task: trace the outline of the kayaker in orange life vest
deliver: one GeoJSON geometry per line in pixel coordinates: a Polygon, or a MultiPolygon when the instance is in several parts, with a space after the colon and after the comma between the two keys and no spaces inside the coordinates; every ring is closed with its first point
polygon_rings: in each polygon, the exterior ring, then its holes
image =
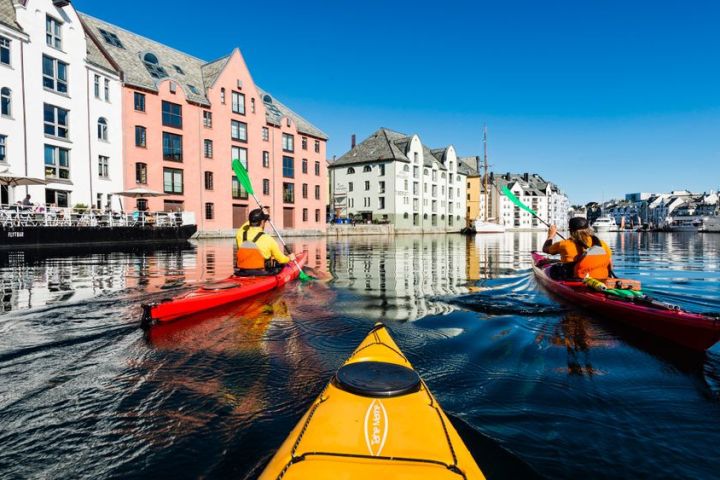
{"type": "Polygon", "coordinates": [[[251,211],[249,215],[249,221],[239,228],[236,235],[237,248],[237,259],[235,274],[241,276],[251,276],[274,275],[280,272],[283,266],[295,259],[294,254],[284,255],[278,243],[269,235],[264,232],[265,225],[270,218],[269,214],[258,208],[251,211]]]}
{"type": "Polygon", "coordinates": [[[584,278],[588,276],[600,280],[606,280],[611,273],[612,252],[608,245],[597,237],[585,217],[575,217],[569,220],[570,239],[552,243],[557,231],[556,225],[551,225],[548,231],[548,238],[543,246],[543,252],[549,254],[560,254],[560,264],[550,272],[554,278],[584,278]]]}

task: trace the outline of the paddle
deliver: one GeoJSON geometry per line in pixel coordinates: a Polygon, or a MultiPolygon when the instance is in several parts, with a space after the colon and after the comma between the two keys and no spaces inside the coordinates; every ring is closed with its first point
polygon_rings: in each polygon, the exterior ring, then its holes
{"type": "MultiPolygon", "coordinates": [[[[512,191],[507,188],[507,186],[502,186],[501,191],[504,195],[508,197],[510,201],[516,205],[520,208],[528,212],[547,226],[550,227],[551,225],[544,220],[533,210],[527,206],[514,195],[512,191]]],[[[557,235],[565,241],[565,237],[557,232],[557,235]]]]}
{"type": "MultiPolygon", "coordinates": [[[[262,210],[264,207],[260,201],[254,193],[254,191],[248,172],[238,159],[234,159],[232,162],[232,168],[242,186],[254,199],[262,210]]],[[[291,253],[284,240],[276,228],[271,220],[268,220],[275,234],[278,238],[283,246],[287,254],[291,253]]],[[[299,272],[299,278],[304,281],[313,279],[305,273],[295,259],[293,261],[299,272]]]]}

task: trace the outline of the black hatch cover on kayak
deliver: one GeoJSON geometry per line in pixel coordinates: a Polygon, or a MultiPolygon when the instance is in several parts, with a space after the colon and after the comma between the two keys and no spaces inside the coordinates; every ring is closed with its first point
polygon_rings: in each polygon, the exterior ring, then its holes
{"type": "Polygon", "coordinates": [[[339,369],[334,378],[334,382],[337,387],[348,392],[369,397],[392,397],[404,395],[419,390],[420,386],[420,377],[414,370],[400,365],[384,362],[368,361],[348,364],[339,369]]]}
{"type": "Polygon", "coordinates": [[[205,290],[221,290],[233,288],[240,286],[240,283],[234,282],[220,282],[214,283],[204,285],[201,287],[205,290]]]}

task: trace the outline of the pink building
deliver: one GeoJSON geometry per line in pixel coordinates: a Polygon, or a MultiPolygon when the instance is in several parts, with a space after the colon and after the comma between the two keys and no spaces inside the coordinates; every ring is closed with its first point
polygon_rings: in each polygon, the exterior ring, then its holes
{"type": "MultiPolygon", "coordinates": [[[[228,233],[242,224],[255,203],[240,187],[231,169],[231,159],[238,158],[247,165],[256,195],[269,207],[277,228],[310,231],[324,231],[327,198],[326,135],[255,84],[238,48],[229,55],[213,62],[204,61],[92,17],[82,15],[83,22],[122,74],[123,83],[124,180],[126,189],[141,187],[164,192],[167,196],[139,200],[151,210],[194,211],[201,234],[228,233]]],[[[126,210],[136,208],[134,199],[126,210]]]]}

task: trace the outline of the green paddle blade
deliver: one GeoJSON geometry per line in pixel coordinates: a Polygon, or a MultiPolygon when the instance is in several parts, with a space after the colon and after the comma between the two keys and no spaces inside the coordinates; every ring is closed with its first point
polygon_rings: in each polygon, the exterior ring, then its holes
{"type": "Polygon", "coordinates": [[[240,183],[243,188],[248,194],[253,195],[254,191],[250,180],[249,175],[246,169],[238,159],[234,159],[232,162],[232,168],[236,175],[240,183]]]}
{"type": "Polygon", "coordinates": [[[528,212],[534,216],[538,217],[538,214],[519,200],[513,193],[513,192],[508,189],[506,185],[501,188],[501,192],[505,195],[516,205],[520,208],[528,212]]]}

